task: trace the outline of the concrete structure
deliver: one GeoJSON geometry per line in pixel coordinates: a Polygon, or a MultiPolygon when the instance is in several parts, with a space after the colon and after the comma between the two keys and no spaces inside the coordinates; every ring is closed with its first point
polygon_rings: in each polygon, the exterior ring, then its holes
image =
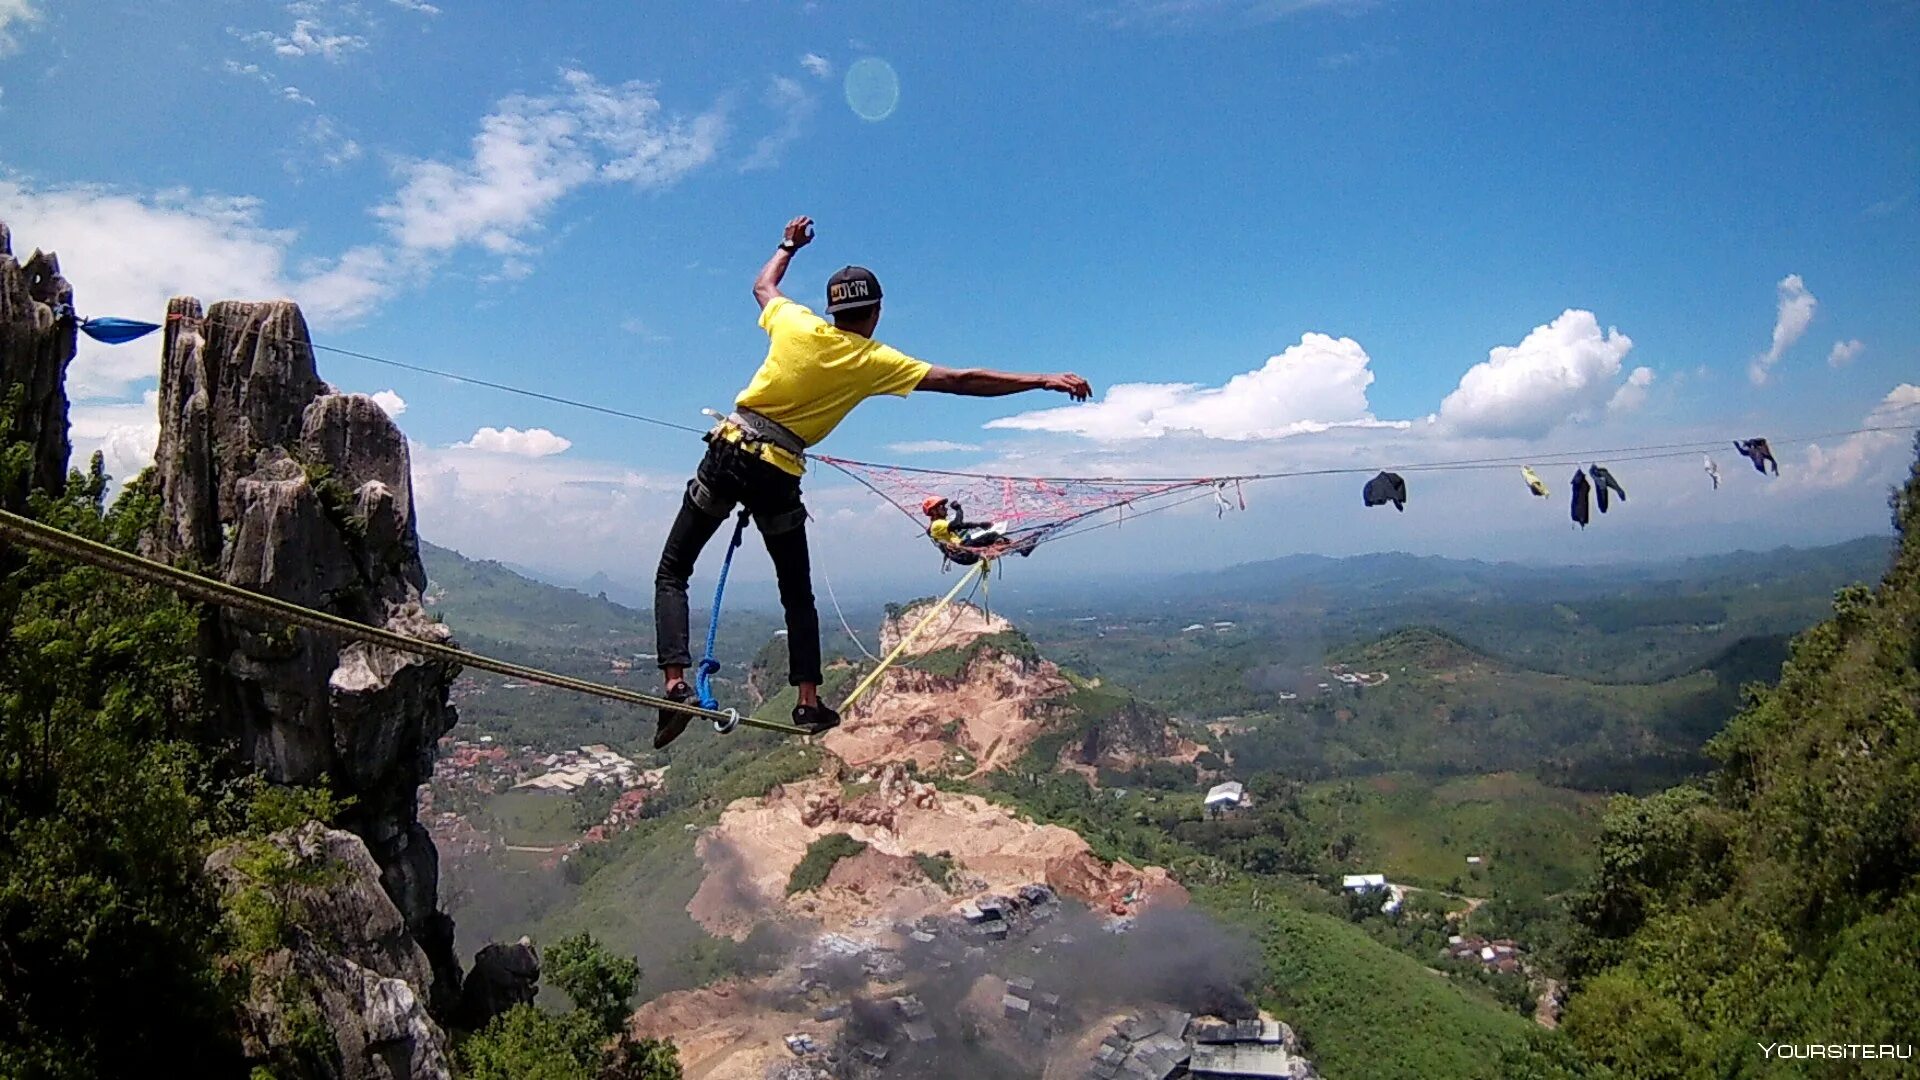
{"type": "Polygon", "coordinates": [[[1204,801],[1206,809],[1223,811],[1241,806],[1246,799],[1244,785],[1237,781],[1228,781],[1216,785],[1208,791],[1204,801]]]}

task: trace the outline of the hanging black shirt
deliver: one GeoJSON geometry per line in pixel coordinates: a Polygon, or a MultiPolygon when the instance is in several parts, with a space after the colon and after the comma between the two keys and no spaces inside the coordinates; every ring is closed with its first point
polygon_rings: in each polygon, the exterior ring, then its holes
{"type": "Polygon", "coordinates": [[[1395,473],[1383,471],[1366,483],[1363,492],[1363,498],[1366,506],[1377,506],[1392,502],[1398,511],[1404,512],[1404,505],[1407,500],[1407,489],[1403,478],[1395,473]]]}
{"type": "Polygon", "coordinates": [[[1623,503],[1628,496],[1607,468],[1594,464],[1589,466],[1588,471],[1592,479],[1599,510],[1604,514],[1609,510],[1609,490],[1617,494],[1623,503]]]}
{"type": "Polygon", "coordinates": [[[1768,472],[1769,464],[1773,475],[1777,476],[1779,471],[1777,463],[1765,438],[1756,438],[1734,442],[1735,449],[1752,462],[1756,470],[1764,474],[1768,472]]]}
{"type": "Polygon", "coordinates": [[[1585,473],[1577,469],[1572,480],[1572,495],[1571,514],[1572,520],[1584,528],[1588,525],[1590,518],[1589,498],[1591,486],[1585,473]]]}

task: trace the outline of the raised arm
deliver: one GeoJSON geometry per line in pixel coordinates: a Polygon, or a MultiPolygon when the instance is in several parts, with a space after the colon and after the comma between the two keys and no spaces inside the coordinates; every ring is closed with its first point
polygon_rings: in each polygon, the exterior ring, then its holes
{"type": "Polygon", "coordinates": [[[951,369],[933,366],[917,385],[916,390],[976,397],[996,397],[1036,390],[1044,390],[1065,393],[1077,401],[1087,400],[1093,391],[1086,380],[1072,373],[1042,374],[1012,373],[981,369],[951,369]]]}
{"type": "Polygon", "coordinates": [[[793,255],[799,248],[804,247],[813,237],[811,218],[803,215],[792,219],[785,228],[783,239],[776,251],[759,272],[754,284],[753,291],[759,306],[763,309],[776,298],[782,296],[779,287],[793,255]]]}

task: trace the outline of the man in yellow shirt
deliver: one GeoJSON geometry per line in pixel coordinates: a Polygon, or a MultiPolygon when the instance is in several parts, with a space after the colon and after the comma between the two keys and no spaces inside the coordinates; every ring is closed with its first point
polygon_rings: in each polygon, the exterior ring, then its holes
{"type": "MultiPolygon", "coordinates": [[[[978,369],[956,370],[931,365],[871,339],[880,317],[882,295],[878,279],[865,268],[848,266],[829,279],[827,308],[832,324],[782,294],[779,287],[794,253],[813,239],[812,221],[803,215],[788,223],[780,246],[761,270],[753,287],[770,344],[765,360],[735,403],[735,411],[705,436],[709,447],[686,491],[657,569],[655,603],[658,660],[670,700],[685,702],[694,698],[684,674],[691,664],[687,586],[699,554],[737,505],[745,505],[758,525],[775,569],[788,633],[789,681],[799,692],[792,722],[818,734],[839,724],[837,712],[819,701],[820,645],[800,487],[806,449],[822,441],[863,399],[882,394],[905,396],[915,390],[985,397],[1039,390],[1062,392],[1081,402],[1092,394],[1088,382],[1075,374],[1018,374],[978,369]]],[[[662,709],[653,746],[664,747],[682,732],[692,717],[682,711],[662,709]]]]}

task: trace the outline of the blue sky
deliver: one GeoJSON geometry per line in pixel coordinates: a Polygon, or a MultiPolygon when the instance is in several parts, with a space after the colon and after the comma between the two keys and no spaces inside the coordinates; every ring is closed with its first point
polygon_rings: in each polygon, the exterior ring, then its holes
{"type": "MultiPolygon", "coordinates": [[[[787,287],[817,307],[827,274],[848,261],[873,267],[889,294],[880,337],[936,363],[1081,372],[1103,397],[1068,411],[1060,398],[882,400],[862,407],[823,449],[846,456],[958,468],[1204,473],[1514,454],[1751,434],[1794,435],[1854,428],[1920,396],[1920,5],[1607,5],[1572,11],[1515,3],[1175,0],[959,5],[774,3],[469,5],[447,0],[81,3],[0,0],[0,208],[21,246],[58,249],[85,313],[154,317],[167,294],[300,299],[320,341],[691,423],[730,399],[765,351],[748,285],[788,216],[808,212],[820,226],[787,287]],[[900,96],[884,120],[856,116],[844,80],[863,58],[891,66],[900,96]]],[[[1244,520],[1200,512],[1085,542],[1055,571],[1136,563],[1140,546],[1209,564],[1297,551],[1405,550],[1547,559],[1603,559],[1835,539],[1885,527],[1884,486],[1901,470],[1905,441],[1885,434],[1782,447],[1779,483],[1738,475],[1713,497],[1693,459],[1635,469],[1633,517],[1569,536],[1559,476],[1549,513],[1504,473],[1423,478],[1406,516],[1360,511],[1356,481],[1296,482],[1258,492],[1244,520]]],[[[700,445],[690,437],[322,354],[322,374],[346,391],[385,391],[415,447],[423,534],[476,555],[643,581],[700,445]]],[[[150,431],[154,347],[86,352],[73,374],[80,445],[136,468],[150,431]]],[[[918,580],[929,553],[856,490],[822,476],[810,482],[824,566],[918,580]]]]}

